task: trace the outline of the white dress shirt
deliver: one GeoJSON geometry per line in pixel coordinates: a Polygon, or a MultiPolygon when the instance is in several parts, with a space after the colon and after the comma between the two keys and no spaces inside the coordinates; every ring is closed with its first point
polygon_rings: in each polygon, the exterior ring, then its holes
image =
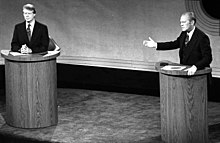
{"type": "Polygon", "coordinates": [[[192,30],[189,32],[187,32],[187,34],[189,37],[188,41],[190,41],[191,38],[195,30],[195,25],[192,30]]]}

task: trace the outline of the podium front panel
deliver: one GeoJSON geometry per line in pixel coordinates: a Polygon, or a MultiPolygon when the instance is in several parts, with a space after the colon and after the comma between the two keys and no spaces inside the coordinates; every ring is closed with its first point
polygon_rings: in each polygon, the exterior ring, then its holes
{"type": "Polygon", "coordinates": [[[197,142],[202,143],[208,143],[208,135],[207,112],[207,74],[195,76],[176,76],[160,73],[160,94],[161,116],[161,132],[162,140],[168,143],[193,143],[197,142]]]}
{"type": "Polygon", "coordinates": [[[11,126],[15,127],[24,128],[39,128],[51,126],[56,125],[58,121],[57,96],[57,67],[56,58],[60,53],[56,51],[45,55],[39,55],[35,54],[31,55],[17,56],[10,55],[10,50],[2,50],[1,54],[5,59],[5,65],[6,99],[6,123],[11,126]]]}

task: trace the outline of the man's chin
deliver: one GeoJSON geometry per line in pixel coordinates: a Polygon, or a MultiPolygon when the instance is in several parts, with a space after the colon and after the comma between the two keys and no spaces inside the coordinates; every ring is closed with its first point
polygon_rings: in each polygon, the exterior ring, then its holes
{"type": "Polygon", "coordinates": [[[26,22],[31,22],[31,20],[27,19],[26,18],[26,22]]]}

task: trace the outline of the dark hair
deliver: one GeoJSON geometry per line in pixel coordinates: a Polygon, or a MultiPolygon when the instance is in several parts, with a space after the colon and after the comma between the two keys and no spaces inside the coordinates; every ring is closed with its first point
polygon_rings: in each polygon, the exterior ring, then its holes
{"type": "Polygon", "coordinates": [[[33,11],[34,14],[36,14],[36,12],[35,8],[33,4],[25,4],[23,7],[23,9],[27,9],[28,10],[33,11]]]}

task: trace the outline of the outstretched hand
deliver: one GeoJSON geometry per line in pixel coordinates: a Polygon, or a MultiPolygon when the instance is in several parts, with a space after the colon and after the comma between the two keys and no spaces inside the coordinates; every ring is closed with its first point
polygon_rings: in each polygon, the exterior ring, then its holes
{"type": "Polygon", "coordinates": [[[143,45],[148,47],[153,48],[157,47],[157,43],[151,38],[149,36],[149,40],[145,40],[143,41],[143,45]]]}

